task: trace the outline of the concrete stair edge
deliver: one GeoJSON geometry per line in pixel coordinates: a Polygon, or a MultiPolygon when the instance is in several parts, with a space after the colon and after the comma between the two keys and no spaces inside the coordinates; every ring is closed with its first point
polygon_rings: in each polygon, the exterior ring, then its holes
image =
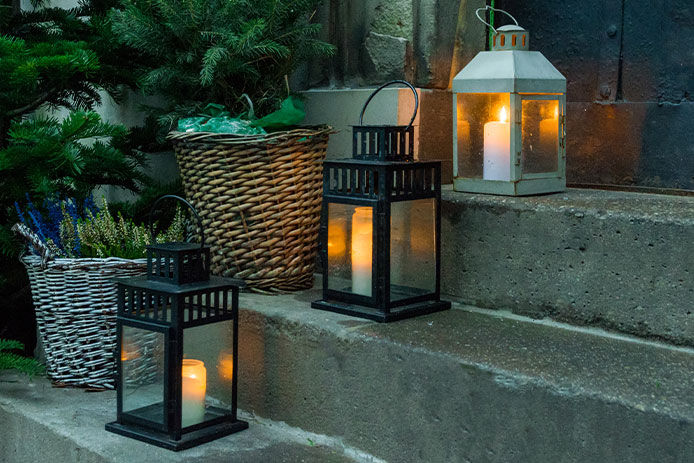
{"type": "Polygon", "coordinates": [[[694,452],[694,406],[686,391],[694,389],[694,350],[633,338],[592,333],[566,325],[558,327],[530,321],[458,309],[412,320],[383,325],[307,308],[309,301],[320,296],[318,291],[278,296],[242,295],[240,363],[240,404],[260,416],[283,420],[293,426],[336,436],[355,447],[389,461],[653,461],[686,461],[694,452]],[[566,429],[577,429],[575,436],[566,429]]]}

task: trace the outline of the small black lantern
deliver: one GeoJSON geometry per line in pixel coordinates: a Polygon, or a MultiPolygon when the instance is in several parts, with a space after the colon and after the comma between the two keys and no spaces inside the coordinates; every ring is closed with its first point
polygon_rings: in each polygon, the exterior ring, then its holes
{"type": "Polygon", "coordinates": [[[414,122],[418,108],[418,95],[413,86],[406,81],[398,80],[383,84],[369,96],[362,109],[358,126],[353,127],[353,159],[324,161],[321,230],[321,259],[323,267],[323,299],[313,303],[311,307],[386,322],[448,309],[451,302],[440,301],[440,235],[441,161],[414,161],[414,122]],[[408,126],[363,126],[363,117],[368,105],[376,94],[385,87],[398,83],[406,85],[414,94],[415,104],[414,114],[408,126]]]}
{"type": "Polygon", "coordinates": [[[248,423],[237,419],[237,393],[238,309],[239,289],[244,283],[239,280],[209,276],[210,248],[205,245],[201,220],[191,205],[179,196],[167,195],[156,200],[150,213],[150,230],[152,226],[152,213],[161,199],[172,198],[181,201],[192,210],[200,228],[201,244],[185,243],[166,243],[149,245],[147,251],[147,276],[118,280],[117,344],[120,351],[117,357],[117,420],[106,425],[107,430],[172,450],[183,450],[247,428],[248,423]]]}

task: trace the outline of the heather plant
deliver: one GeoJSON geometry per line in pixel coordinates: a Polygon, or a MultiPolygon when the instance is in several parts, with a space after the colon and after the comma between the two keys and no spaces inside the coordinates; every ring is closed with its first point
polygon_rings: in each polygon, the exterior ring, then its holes
{"type": "MultiPolygon", "coordinates": [[[[114,256],[126,258],[135,258],[144,257],[146,246],[151,244],[151,235],[145,225],[136,225],[132,220],[126,220],[119,212],[116,219],[112,216],[105,201],[102,208],[95,214],[88,210],[86,218],[77,222],[77,237],[81,242],[83,257],[107,257],[114,256]]],[[[156,236],[156,242],[177,241],[183,241],[184,228],[182,212],[178,209],[170,227],[156,236]]]]}
{"type": "Polygon", "coordinates": [[[30,195],[26,193],[26,208],[20,207],[19,203],[15,201],[15,209],[21,223],[28,226],[51,251],[54,255],[62,257],[81,257],[81,242],[77,235],[77,223],[88,213],[97,213],[97,208],[91,196],[87,197],[81,204],[81,208],[77,206],[78,201],[73,198],[62,200],[53,198],[44,200],[41,209],[37,208],[32,201],[30,195]]]}
{"type": "MultiPolygon", "coordinates": [[[[82,258],[97,258],[116,257],[132,259],[145,257],[146,246],[152,243],[152,237],[146,226],[125,218],[120,212],[115,216],[110,212],[107,201],[103,200],[99,209],[90,200],[86,201],[79,208],[74,198],[64,200],[48,200],[44,202],[45,216],[29,200],[26,210],[15,204],[20,222],[29,227],[57,257],[82,258]]],[[[181,209],[177,208],[170,226],[155,236],[156,242],[182,241],[185,233],[185,217],[181,209]]]]}

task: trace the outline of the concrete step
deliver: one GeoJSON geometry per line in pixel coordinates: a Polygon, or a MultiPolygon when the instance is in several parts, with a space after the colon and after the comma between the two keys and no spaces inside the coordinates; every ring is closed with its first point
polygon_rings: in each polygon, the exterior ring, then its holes
{"type": "Polygon", "coordinates": [[[154,463],[158,462],[215,463],[247,463],[270,462],[293,463],[299,462],[318,463],[379,462],[375,458],[345,446],[336,439],[312,433],[308,433],[281,423],[274,422],[241,412],[241,417],[250,423],[249,429],[195,448],[176,453],[107,432],[103,426],[115,417],[115,391],[88,392],[78,389],[55,389],[44,378],[35,378],[29,382],[24,376],[3,374],[0,379],[0,463],[70,462],[91,463],[154,463]]]}
{"type": "Polygon", "coordinates": [[[694,350],[587,328],[530,319],[506,312],[485,310],[455,304],[453,310],[386,325],[308,308],[321,294],[316,290],[291,295],[273,296],[246,294],[241,296],[239,393],[241,406],[255,414],[313,432],[335,436],[347,444],[390,462],[545,461],[568,462],[694,462],[694,350]]]}
{"type": "MultiPolygon", "coordinates": [[[[694,347],[694,197],[670,196],[639,193],[570,189],[562,194],[517,198],[459,193],[448,188],[443,190],[442,267],[442,290],[470,304],[490,308],[502,308],[533,317],[549,317],[569,323],[592,325],[694,347]]],[[[414,124],[414,148],[416,158],[424,160],[441,159],[444,183],[450,183],[452,171],[452,99],[450,91],[419,89],[420,109],[414,124]]],[[[351,125],[357,124],[361,108],[373,88],[352,89],[318,89],[306,91],[307,123],[328,123],[339,131],[330,138],[328,158],[351,157],[351,125]]],[[[366,114],[366,123],[408,124],[413,110],[413,99],[408,89],[386,88],[375,97],[366,114]]]]}
{"type": "Polygon", "coordinates": [[[611,191],[570,189],[563,193],[530,197],[511,198],[460,193],[448,189],[443,192],[442,254],[442,291],[475,306],[506,309],[533,317],[548,317],[569,323],[593,325],[646,337],[659,338],[675,344],[694,346],[694,201],[694,197],[673,196],[611,191]]]}

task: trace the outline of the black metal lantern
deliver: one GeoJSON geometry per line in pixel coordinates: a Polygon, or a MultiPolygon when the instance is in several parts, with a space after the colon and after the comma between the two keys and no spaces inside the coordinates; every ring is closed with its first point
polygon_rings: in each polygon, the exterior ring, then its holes
{"type": "Polygon", "coordinates": [[[237,404],[238,296],[242,281],[209,275],[210,251],[204,244],[204,234],[200,219],[192,206],[180,197],[167,195],[157,199],[152,209],[164,198],[173,198],[181,201],[192,210],[200,227],[201,244],[183,243],[154,244],[147,247],[147,276],[117,280],[118,301],[117,338],[120,354],[117,358],[117,420],[106,425],[106,430],[173,450],[186,449],[247,428],[248,423],[237,419],[237,404]]]}
{"type": "Polygon", "coordinates": [[[451,308],[450,303],[440,300],[440,235],[441,163],[437,161],[414,161],[414,122],[418,107],[418,95],[413,86],[405,81],[398,80],[384,84],[372,93],[362,108],[359,125],[353,128],[353,159],[324,161],[323,200],[321,227],[321,259],[323,267],[323,299],[311,305],[316,308],[387,322],[451,308]],[[404,84],[412,90],[415,100],[414,114],[408,126],[363,126],[364,112],[375,95],[384,88],[397,83],[404,84]]]}

